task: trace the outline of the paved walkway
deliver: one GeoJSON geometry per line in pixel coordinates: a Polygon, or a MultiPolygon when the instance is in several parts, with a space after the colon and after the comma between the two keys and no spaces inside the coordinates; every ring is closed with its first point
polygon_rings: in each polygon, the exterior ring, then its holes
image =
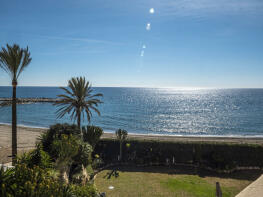
{"type": "Polygon", "coordinates": [[[257,180],[253,182],[249,185],[236,196],[237,197],[263,197],[263,175],[261,175],[257,180]]]}

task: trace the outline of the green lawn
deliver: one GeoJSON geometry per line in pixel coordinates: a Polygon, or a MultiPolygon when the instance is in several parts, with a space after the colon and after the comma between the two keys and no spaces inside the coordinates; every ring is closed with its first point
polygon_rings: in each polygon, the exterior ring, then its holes
{"type": "Polygon", "coordinates": [[[188,169],[176,167],[177,168],[161,167],[122,167],[116,168],[119,173],[119,177],[112,176],[109,180],[106,175],[113,169],[104,170],[98,174],[95,180],[95,185],[100,192],[106,192],[107,196],[114,197],[127,197],[131,196],[133,197],[158,196],[181,197],[215,197],[215,188],[216,182],[220,182],[224,197],[230,197],[234,196],[238,193],[262,173],[258,171],[249,171],[237,172],[230,175],[222,175],[204,171],[197,171],[194,169],[188,168],[188,169]],[[113,190],[109,190],[109,186],[114,186],[113,190]]]}

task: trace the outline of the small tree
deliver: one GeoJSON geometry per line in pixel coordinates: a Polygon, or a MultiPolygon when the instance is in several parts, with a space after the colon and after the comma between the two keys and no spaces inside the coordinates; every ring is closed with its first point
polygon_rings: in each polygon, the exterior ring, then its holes
{"type": "Polygon", "coordinates": [[[127,131],[122,129],[118,129],[118,131],[117,129],[115,133],[116,135],[116,136],[120,143],[120,152],[119,161],[122,161],[122,145],[123,143],[126,139],[128,135],[128,132],[127,131]]]}

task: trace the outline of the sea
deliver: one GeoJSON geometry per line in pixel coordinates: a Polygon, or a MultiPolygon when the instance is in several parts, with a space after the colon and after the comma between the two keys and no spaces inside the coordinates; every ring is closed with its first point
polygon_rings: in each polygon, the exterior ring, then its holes
{"type": "MultiPolygon", "coordinates": [[[[94,125],[102,127],[105,132],[113,132],[119,128],[127,130],[129,133],[159,135],[198,136],[246,137],[263,137],[263,89],[184,89],[162,88],[135,88],[113,87],[94,87],[94,93],[102,93],[103,97],[100,99],[104,102],[97,107],[101,113],[99,117],[94,111],[90,124],[86,119],[82,121],[82,125],[94,125]]],[[[18,125],[32,127],[47,128],[51,125],[58,123],[75,123],[68,115],[60,119],[57,116],[56,112],[59,108],[49,103],[35,103],[31,104],[18,105],[17,110],[18,125]]],[[[51,98],[55,98],[64,91],[57,87],[17,87],[17,97],[24,98],[40,97],[51,98]]],[[[0,107],[0,124],[11,124],[11,107],[0,107]]],[[[0,97],[12,97],[12,87],[2,87],[0,89],[0,97]]]]}

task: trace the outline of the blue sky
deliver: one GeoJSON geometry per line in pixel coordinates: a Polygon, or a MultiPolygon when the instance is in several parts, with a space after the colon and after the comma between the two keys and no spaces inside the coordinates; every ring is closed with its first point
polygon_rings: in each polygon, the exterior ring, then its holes
{"type": "MultiPolygon", "coordinates": [[[[74,76],[86,76],[94,86],[190,87],[247,88],[263,88],[263,0],[130,0],[95,0],[47,0],[43,1],[35,0],[22,1],[18,0],[1,0],[0,13],[0,45],[16,43],[23,47],[29,46],[32,57],[32,62],[19,78],[19,85],[36,86],[63,86],[67,84],[67,80],[74,76]],[[154,7],[154,14],[148,11],[154,7]]],[[[0,70],[0,85],[10,85],[11,81],[6,73],[0,70]]]]}

